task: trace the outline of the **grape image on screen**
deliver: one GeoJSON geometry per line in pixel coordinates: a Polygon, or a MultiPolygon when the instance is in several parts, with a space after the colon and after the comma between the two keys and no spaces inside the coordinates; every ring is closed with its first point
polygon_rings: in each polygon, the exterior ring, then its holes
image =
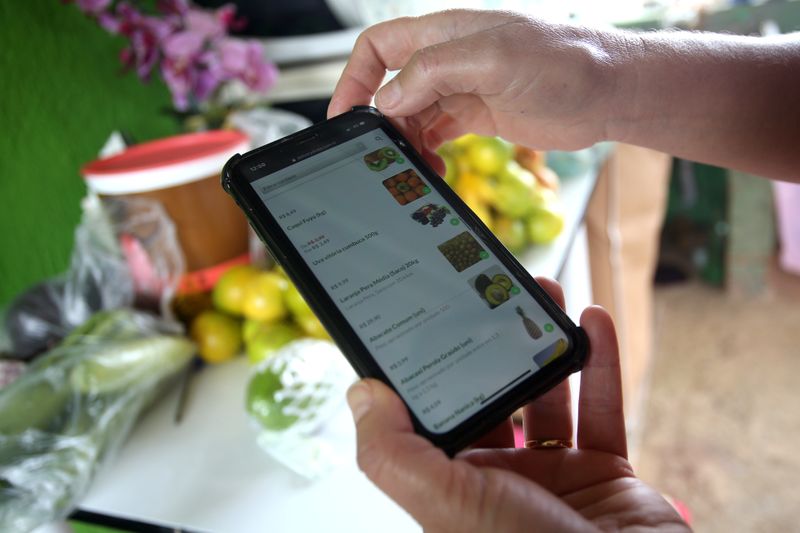
{"type": "Polygon", "coordinates": [[[435,204],[425,204],[411,214],[411,218],[421,224],[432,227],[436,227],[442,224],[445,220],[446,216],[450,214],[450,210],[446,207],[435,204]]]}
{"type": "Polygon", "coordinates": [[[457,272],[461,272],[485,258],[489,256],[482,247],[469,232],[465,231],[453,238],[445,242],[438,246],[439,250],[456,270],[457,272]]]}

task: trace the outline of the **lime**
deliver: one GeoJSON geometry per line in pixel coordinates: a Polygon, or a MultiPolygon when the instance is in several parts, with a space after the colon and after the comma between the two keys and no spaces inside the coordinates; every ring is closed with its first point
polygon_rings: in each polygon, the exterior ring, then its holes
{"type": "Polygon", "coordinates": [[[284,410],[286,401],[279,399],[280,393],[285,389],[282,382],[280,369],[266,368],[255,374],[249,382],[246,394],[246,407],[248,412],[266,429],[273,431],[283,431],[292,426],[300,418],[295,414],[287,414],[284,410]]]}
{"type": "Polygon", "coordinates": [[[287,311],[284,302],[284,293],[288,288],[288,281],[282,276],[274,272],[262,272],[249,281],[245,289],[242,311],[246,318],[259,321],[276,321],[286,317],[287,311]]]}
{"type": "Polygon", "coordinates": [[[197,343],[200,356],[208,363],[219,363],[227,361],[235,357],[240,351],[242,344],[241,326],[236,319],[217,311],[205,311],[193,320],[190,327],[190,336],[197,343]]]}
{"type": "Polygon", "coordinates": [[[552,242],[562,232],[564,225],[564,219],[562,214],[554,206],[550,205],[535,208],[529,219],[527,224],[528,236],[531,242],[535,244],[546,244],[552,242]]]}
{"type": "Polygon", "coordinates": [[[243,311],[244,299],[247,285],[259,274],[259,270],[249,265],[239,265],[230,268],[222,275],[214,287],[212,293],[212,301],[214,306],[219,310],[236,315],[241,315],[243,311]]]}
{"type": "Polygon", "coordinates": [[[290,284],[284,294],[284,302],[289,311],[295,319],[306,316],[311,315],[313,316],[313,312],[297,289],[293,284],[290,284]]]}
{"type": "Polygon", "coordinates": [[[293,325],[282,322],[276,323],[256,323],[255,328],[250,328],[245,329],[246,339],[246,351],[249,363],[257,363],[269,358],[273,355],[282,347],[292,341],[297,339],[301,336],[301,332],[293,325]],[[247,329],[253,330],[248,332],[247,329]]]}

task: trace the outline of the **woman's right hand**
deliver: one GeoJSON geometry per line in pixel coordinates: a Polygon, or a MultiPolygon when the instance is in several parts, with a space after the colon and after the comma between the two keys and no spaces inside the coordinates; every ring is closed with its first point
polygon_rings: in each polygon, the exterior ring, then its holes
{"type": "Polygon", "coordinates": [[[374,95],[377,108],[396,122],[419,148],[431,153],[442,141],[470,132],[486,135],[499,135],[510,141],[534,148],[579,149],[607,138],[607,119],[619,100],[621,91],[609,40],[611,35],[584,28],[547,23],[509,12],[452,10],[416,18],[401,18],[372,26],[361,34],[333,95],[328,114],[334,117],[353,106],[369,104],[374,95]],[[378,91],[386,71],[401,69],[395,78],[378,91]]]}

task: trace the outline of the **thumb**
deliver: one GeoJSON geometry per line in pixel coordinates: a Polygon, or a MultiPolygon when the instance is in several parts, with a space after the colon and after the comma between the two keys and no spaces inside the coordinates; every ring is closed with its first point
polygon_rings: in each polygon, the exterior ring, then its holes
{"type": "Polygon", "coordinates": [[[372,482],[408,512],[423,526],[434,528],[452,524],[461,517],[464,502],[453,500],[452,487],[454,480],[466,487],[477,485],[463,478],[478,474],[465,463],[451,461],[442,450],[414,432],[410,417],[402,401],[389,387],[377,380],[365,379],[352,386],[347,397],[356,424],[358,465],[372,482]]]}

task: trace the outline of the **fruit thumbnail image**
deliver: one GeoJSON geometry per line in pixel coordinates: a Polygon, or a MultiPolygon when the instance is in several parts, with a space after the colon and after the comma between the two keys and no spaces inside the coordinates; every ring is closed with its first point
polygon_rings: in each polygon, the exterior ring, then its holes
{"type": "Polygon", "coordinates": [[[400,205],[405,205],[429,193],[430,189],[426,183],[421,179],[413,169],[408,169],[393,176],[383,181],[384,186],[400,205]]]}
{"type": "Polygon", "coordinates": [[[438,246],[439,250],[457,271],[461,272],[483,259],[487,258],[488,254],[469,232],[465,231],[453,238],[445,242],[438,246]]]}
{"type": "Polygon", "coordinates": [[[539,367],[543,367],[562,355],[567,351],[569,345],[565,339],[562,338],[557,340],[553,343],[533,356],[533,360],[539,367]]]}
{"type": "Polygon", "coordinates": [[[539,326],[534,320],[527,316],[522,307],[518,306],[515,309],[516,313],[520,316],[522,320],[523,326],[530,337],[531,337],[535,340],[537,340],[543,336],[542,330],[539,326]]]}
{"type": "Polygon", "coordinates": [[[450,214],[450,210],[446,207],[434,204],[426,204],[415,211],[411,214],[411,218],[423,225],[431,225],[432,227],[436,227],[445,221],[446,216],[450,214]]]}
{"type": "Polygon", "coordinates": [[[512,278],[505,273],[499,266],[492,266],[468,281],[471,287],[472,286],[484,302],[492,309],[507,301],[513,296],[520,292],[518,288],[514,285],[512,278]]]}
{"type": "Polygon", "coordinates": [[[399,163],[403,163],[404,161],[402,154],[392,147],[384,147],[363,156],[364,161],[366,165],[370,170],[378,172],[383,170],[391,164],[395,162],[399,163]]]}

